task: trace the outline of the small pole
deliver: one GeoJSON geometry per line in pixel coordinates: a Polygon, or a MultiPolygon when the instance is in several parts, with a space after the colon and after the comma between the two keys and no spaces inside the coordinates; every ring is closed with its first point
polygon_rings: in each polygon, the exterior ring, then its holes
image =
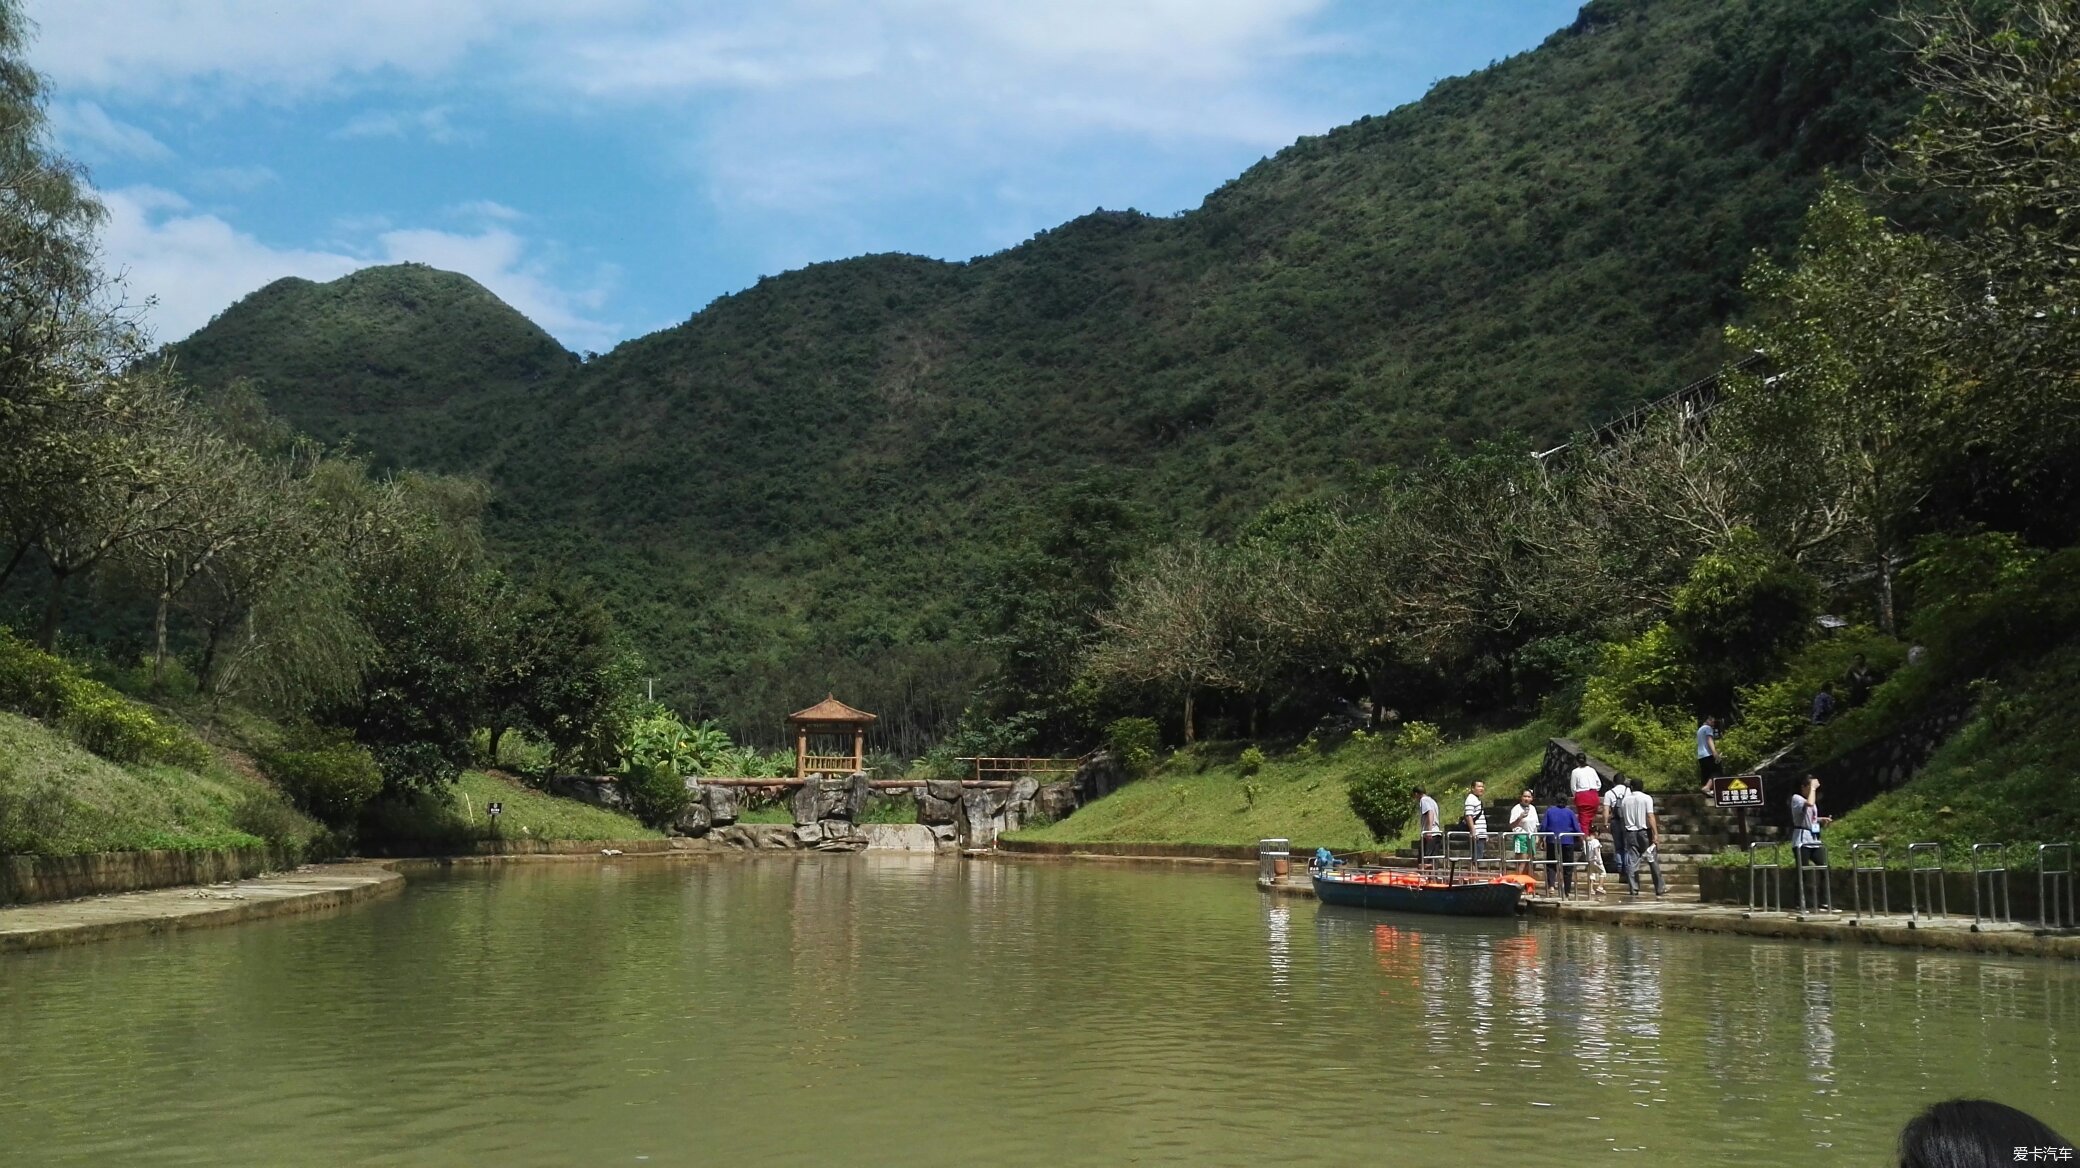
{"type": "Polygon", "coordinates": [[[654,677],[646,677],[646,701],[654,703],[654,677]]]}

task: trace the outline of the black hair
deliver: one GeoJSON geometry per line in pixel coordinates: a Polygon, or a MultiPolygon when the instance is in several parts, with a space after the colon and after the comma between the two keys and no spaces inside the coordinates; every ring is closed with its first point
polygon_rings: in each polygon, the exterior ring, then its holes
{"type": "Polygon", "coordinates": [[[1425,788],[1421,786],[1417,786],[1413,788],[1414,792],[1417,796],[1422,796],[1428,794],[1425,788]]]}
{"type": "Polygon", "coordinates": [[[2016,1148],[2069,1148],[2073,1144],[2034,1117],[2004,1104],[1979,1099],[1956,1099],[1934,1104],[1912,1119],[1900,1133],[1900,1168],[1991,1168],[2014,1163],[2016,1148]]]}
{"type": "Polygon", "coordinates": [[[1575,756],[1575,761],[1578,766],[1584,766],[1588,765],[1588,757],[1586,752],[1577,752],[1575,756]]]}

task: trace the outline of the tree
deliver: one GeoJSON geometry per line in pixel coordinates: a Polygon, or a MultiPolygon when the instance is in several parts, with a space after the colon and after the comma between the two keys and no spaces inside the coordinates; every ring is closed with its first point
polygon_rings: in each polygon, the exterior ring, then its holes
{"type": "Polygon", "coordinates": [[[1232,576],[1217,549],[1203,541],[1185,541],[1159,547],[1120,580],[1114,604],[1097,618],[1104,635],[1087,658],[1090,674],[1103,681],[1154,685],[1181,696],[1184,740],[1189,743],[1196,739],[1196,696],[1209,684],[1232,684],[1232,646],[1237,608],[1232,576]]]}
{"type": "Polygon", "coordinates": [[[1856,193],[1838,180],[1829,184],[1810,213],[1791,267],[1759,258],[1746,283],[1756,309],[1753,323],[1728,330],[1735,345],[1762,353],[1775,373],[1731,372],[1727,378],[1729,401],[1714,425],[1743,470],[1748,508],[1764,532],[1802,562],[1866,565],[1874,578],[1880,626],[1889,632],[1897,628],[1892,579],[1913,532],[1914,513],[1927,495],[1961,401],[1953,392],[1950,361],[1952,290],[1943,277],[1933,244],[1896,230],[1868,211],[1856,193]]]}
{"type": "Polygon", "coordinates": [[[491,598],[500,630],[492,642],[493,662],[487,689],[491,754],[495,759],[501,738],[510,727],[526,727],[549,743],[561,763],[583,762],[602,770],[635,711],[636,683],[643,667],[601,602],[576,585],[554,581],[525,589],[507,588],[491,598]]]}

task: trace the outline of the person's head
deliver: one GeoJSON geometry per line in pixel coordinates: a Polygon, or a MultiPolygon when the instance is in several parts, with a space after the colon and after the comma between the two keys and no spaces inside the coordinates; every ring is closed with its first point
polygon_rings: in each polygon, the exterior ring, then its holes
{"type": "Polygon", "coordinates": [[[1853,660],[1854,665],[1858,666],[1862,666],[1867,663],[1866,654],[1859,652],[1854,655],[1853,660]]]}
{"type": "Polygon", "coordinates": [[[1588,757],[1586,752],[1578,752],[1574,757],[1575,764],[1579,767],[1588,765],[1588,757]]]}
{"type": "Polygon", "coordinates": [[[1427,790],[1422,786],[1416,786],[1414,789],[1414,794],[1419,801],[1423,798],[1427,796],[1427,790]]]}
{"type": "Polygon", "coordinates": [[[1718,717],[1714,714],[1706,714],[1703,720],[1703,725],[1715,728],[1718,726],[1718,717]]]}
{"type": "Polygon", "coordinates": [[[1483,781],[1476,780],[1472,785],[1472,793],[1478,797],[1485,797],[1485,785],[1483,781]]]}
{"type": "Polygon", "coordinates": [[[1801,794],[1810,801],[1816,796],[1820,785],[1820,780],[1814,775],[1809,775],[1801,782],[1801,794]]]}
{"type": "Polygon", "coordinates": [[[1522,791],[1520,795],[1520,802],[1526,805],[1530,805],[1534,803],[1535,798],[1533,790],[1527,788],[1522,791]]]}
{"type": "Polygon", "coordinates": [[[1899,1168],[1988,1168],[2014,1163],[2016,1148],[2063,1148],[2073,1144],[2041,1121],[2014,1108],[1987,1100],[1958,1099],[1934,1104],[1909,1121],[1901,1133],[1899,1143],[1899,1168]]]}
{"type": "Polygon", "coordinates": [[[1820,688],[1819,692],[1823,695],[1831,696],[1831,683],[1824,683],[1820,688]]]}

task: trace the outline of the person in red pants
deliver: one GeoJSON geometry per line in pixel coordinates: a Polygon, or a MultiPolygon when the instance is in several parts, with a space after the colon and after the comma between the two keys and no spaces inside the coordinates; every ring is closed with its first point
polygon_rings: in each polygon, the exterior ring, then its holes
{"type": "Polygon", "coordinates": [[[1577,765],[1570,773],[1570,784],[1573,802],[1582,833],[1593,832],[1597,810],[1601,803],[1602,788],[1600,775],[1589,763],[1587,753],[1577,753],[1575,760],[1577,765]]]}

